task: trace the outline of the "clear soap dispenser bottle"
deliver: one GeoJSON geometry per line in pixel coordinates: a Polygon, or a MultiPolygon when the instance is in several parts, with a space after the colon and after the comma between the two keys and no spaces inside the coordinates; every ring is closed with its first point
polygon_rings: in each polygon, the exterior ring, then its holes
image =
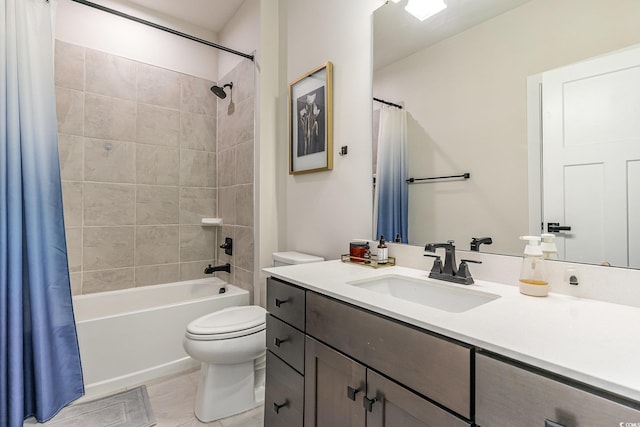
{"type": "Polygon", "coordinates": [[[520,293],[527,295],[540,297],[547,296],[549,288],[543,256],[542,248],[540,245],[541,238],[537,236],[521,236],[520,239],[529,241],[525,248],[519,279],[519,287],[520,293]]]}

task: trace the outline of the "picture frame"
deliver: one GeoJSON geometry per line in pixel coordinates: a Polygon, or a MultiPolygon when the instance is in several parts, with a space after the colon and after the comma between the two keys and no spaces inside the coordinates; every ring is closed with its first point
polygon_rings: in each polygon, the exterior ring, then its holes
{"type": "Polygon", "coordinates": [[[289,84],[288,98],[289,108],[289,174],[299,174],[330,170],[333,166],[333,147],[332,143],[333,125],[333,92],[332,88],[333,72],[333,65],[330,61],[306,73],[289,84]]]}

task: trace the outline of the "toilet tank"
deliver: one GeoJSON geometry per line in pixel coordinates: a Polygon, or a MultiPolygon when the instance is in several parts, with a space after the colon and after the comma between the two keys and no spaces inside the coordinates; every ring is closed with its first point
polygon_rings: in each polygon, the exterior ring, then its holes
{"type": "Polygon", "coordinates": [[[324,261],[324,258],[316,256],[293,251],[287,252],[277,252],[272,254],[273,262],[273,266],[279,266],[299,264],[303,264],[316,262],[320,262],[324,261]]]}

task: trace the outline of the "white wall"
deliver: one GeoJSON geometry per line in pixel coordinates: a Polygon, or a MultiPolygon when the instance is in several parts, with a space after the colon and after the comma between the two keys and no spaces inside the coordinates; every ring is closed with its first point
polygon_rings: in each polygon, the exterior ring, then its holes
{"type": "MultiPolygon", "coordinates": [[[[98,50],[153,65],[215,81],[218,75],[218,53],[217,49],[144,25],[68,0],[59,0],[56,19],[56,38],[62,41],[98,50]]],[[[198,37],[217,43],[216,35],[195,26],[163,16],[150,14],[147,10],[134,9],[127,3],[120,3],[113,1],[101,1],[101,5],[198,37]]]]}
{"type": "MultiPolygon", "coordinates": [[[[246,54],[253,54],[258,48],[260,44],[260,14],[261,9],[260,0],[245,0],[238,10],[224,28],[219,34],[219,43],[224,46],[246,54]]],[[[220,51],[219,55],[218,76],[224,76],[246,58],[228,52],[220,51]]]]}
{"type": "MultiPolygon", "coordinates": [[[[288,176],[288,166],[280,167],[277,173],[285,176],[286,210],[286,242],[280,250],[296,250],[335,259],[348,248],[348,241],[355,237],[369,236],[371,232],[371,66],[372,12],[381,2],[372,0],[292,0],[280,2],[286,5],[287,30],[286,34],[287,82],[329,61],[334,65],[334,100],[333,104],[334,130],[333,137],[334,155],[334,170],[293,176],[288,176]],[[337,154],[342,145],[348,145],[349,154],[343,158],[337,154]]],[[[288,136],[286,128],[280,136],[281,155],[288,153],[288,136]]],[[[287,114],[281,111],[281,119],[285,124],[287,114]]],[[[280,96],[286,97],[286,87],[280,96]]]]}
{"type": "Polygon", "coordinates": [[[411,116],[413,143],[420,146],[419,151],[412,151],[409,172],[425,176],[471,172],[471,180],[464,182],[413,185],[410,189],[410,208],[415,214],[419,204],[423,209],[411,218],[410,228],[424,232],[415,243],[455,239],[461,248],[467,247],[471,237],[492,236],[495,243],[484,251],[519,254],[523,247],[516,237],[528,231],[526,84],[527,76],[636,43],[640,43],[640,2],[627,0],[533,0],[515,9],[376,72],[374,80],[374,96],[396,102],[403,101],[411,116]],[[418,194],[424,198],[424,202],[417,202],[418,194]]]}

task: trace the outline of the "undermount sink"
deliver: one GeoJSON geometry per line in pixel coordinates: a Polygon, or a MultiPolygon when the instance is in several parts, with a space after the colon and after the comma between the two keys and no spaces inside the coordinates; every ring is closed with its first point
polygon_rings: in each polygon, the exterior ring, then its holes
{"type": "Polygon", "coordinates": [[[412,278],[396,275],[388,275],[380,277],[349,282],[347,284],[396,298],[449,312],[460,313],[490,302],[501,296],[443,283],[439,283],[431,279],[412,278]]]}

